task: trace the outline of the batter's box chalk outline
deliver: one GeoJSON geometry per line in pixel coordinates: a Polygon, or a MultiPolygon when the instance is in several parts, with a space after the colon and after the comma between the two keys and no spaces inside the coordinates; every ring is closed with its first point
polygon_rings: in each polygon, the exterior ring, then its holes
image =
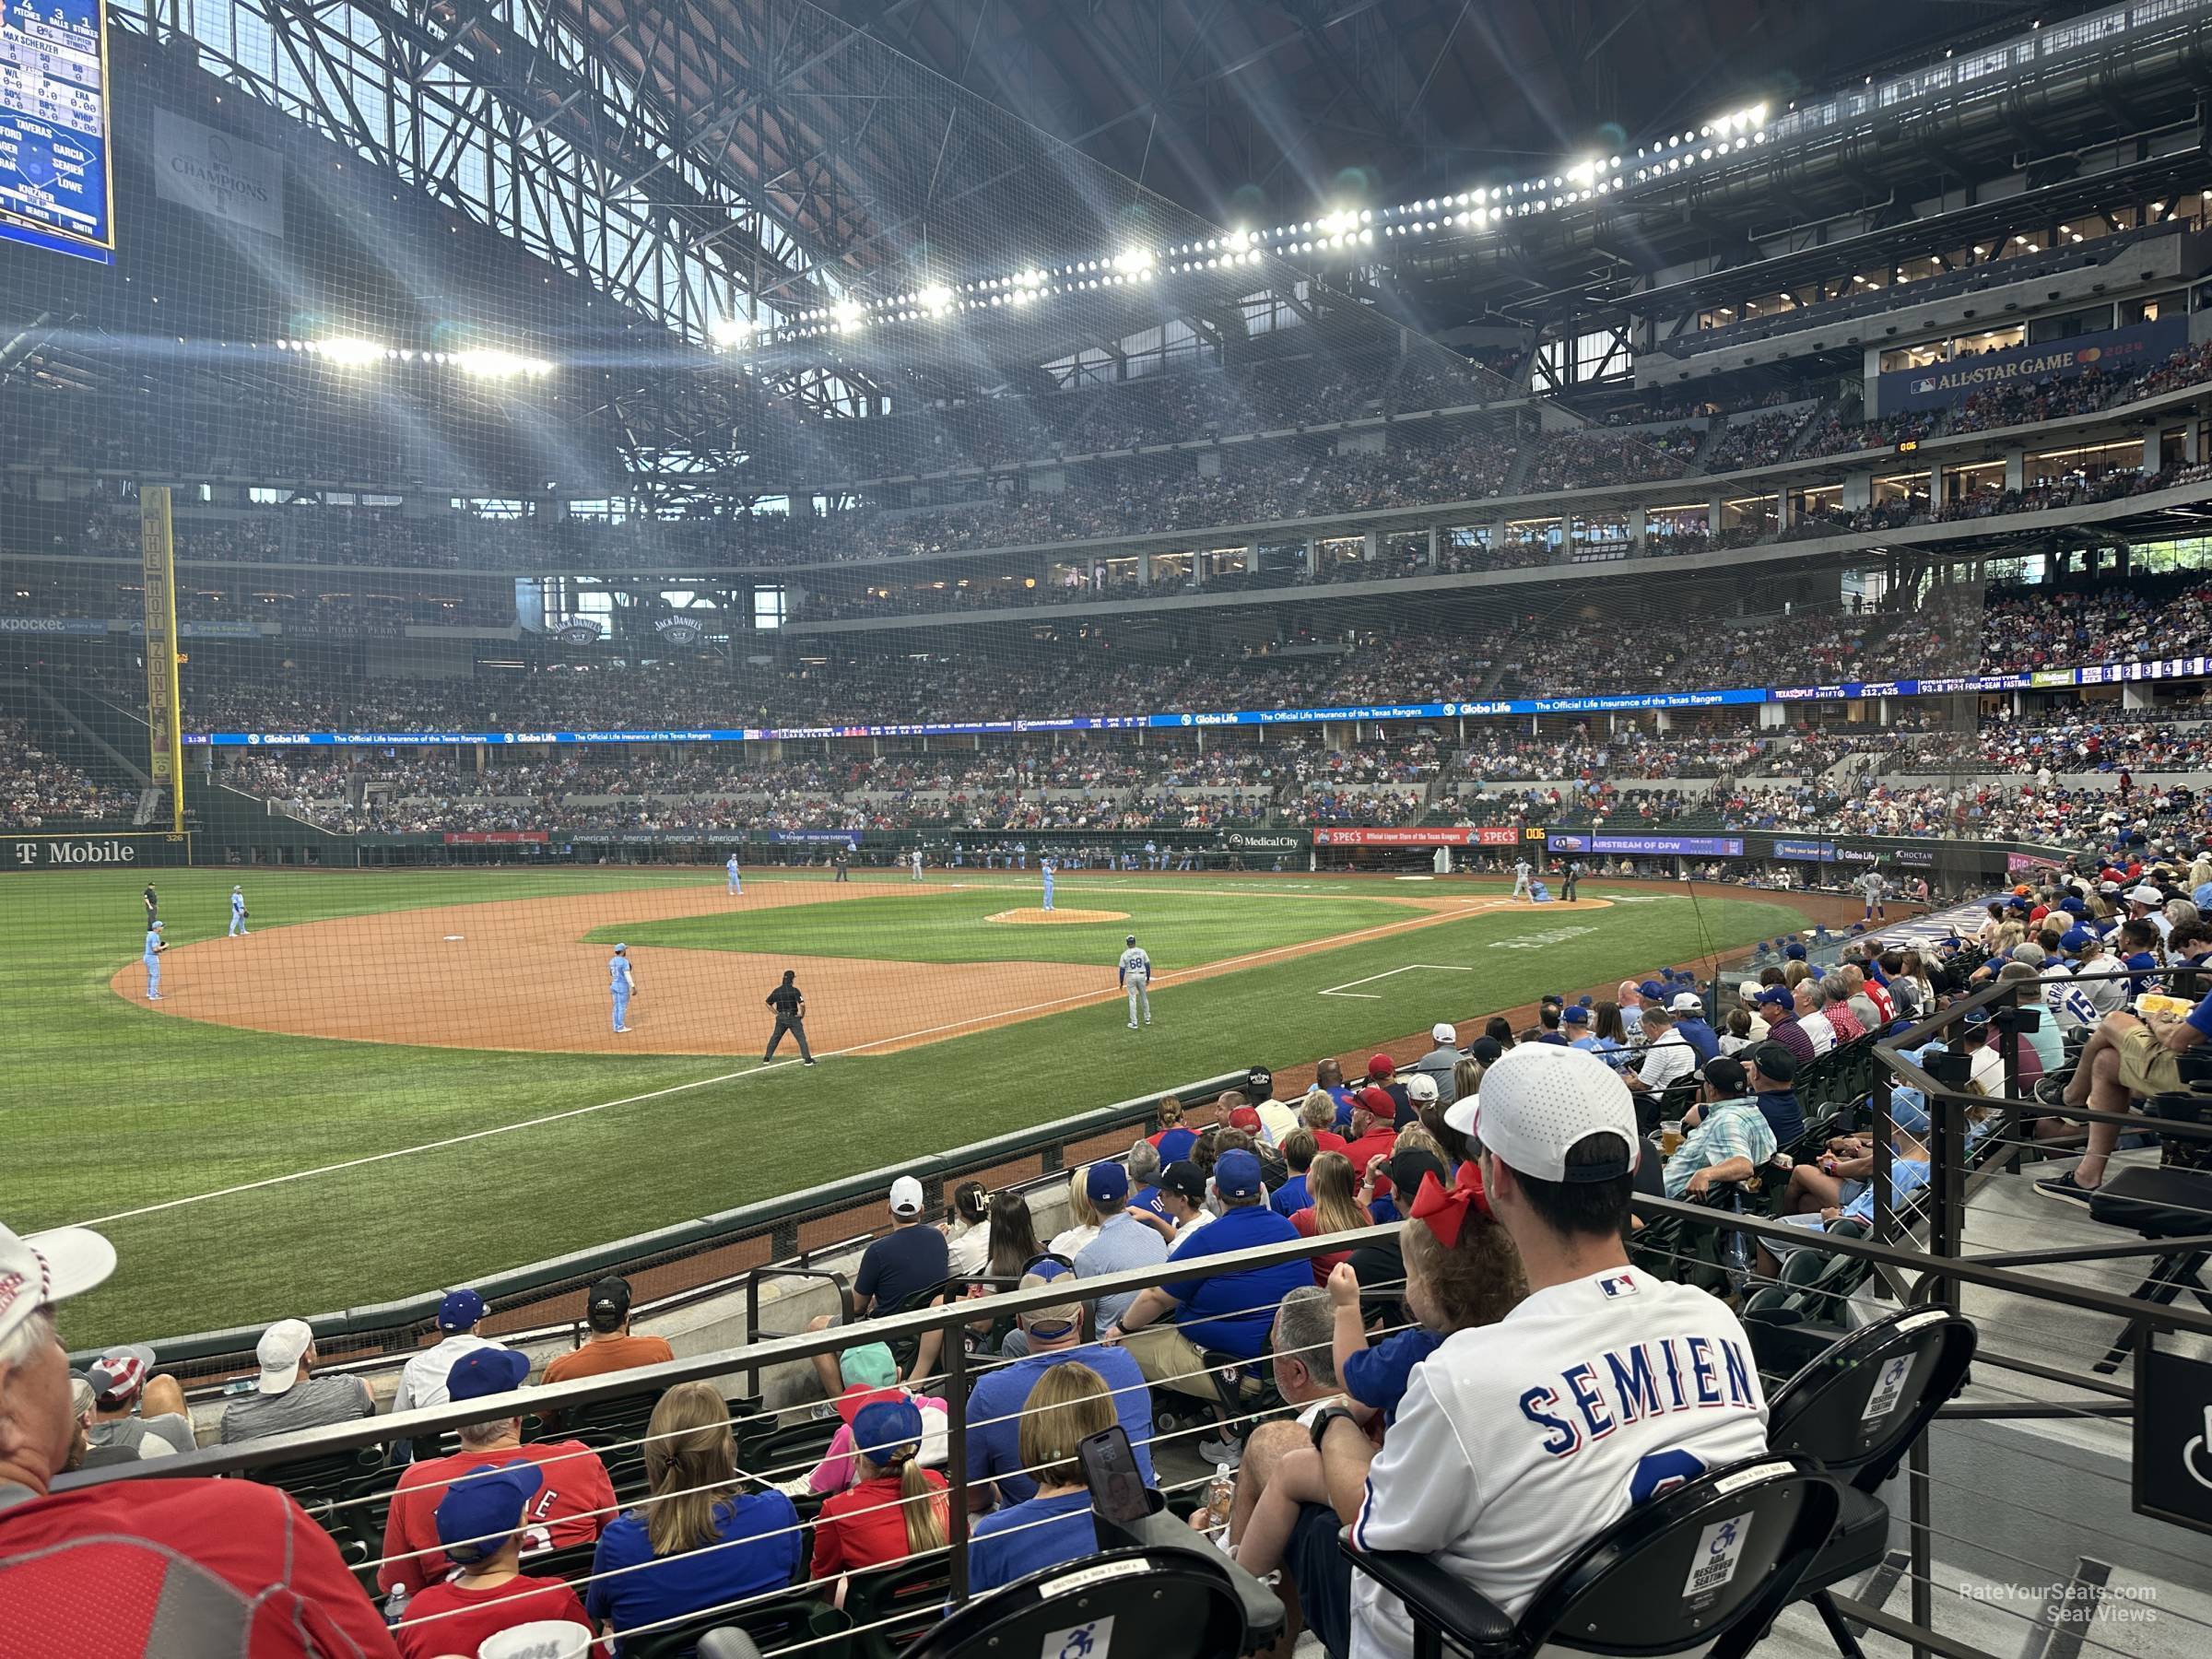
{"type": "Polygon", "coordinates": [[[1465,972],[1476,971],[1471,966],[1419,963],[1411,963],[1320,991],[1316,994],[1368,1000],[1383,1000],[1382,994],[1365,993],[1353,988],[1408,972],[1419,971],[1465,972]]]}

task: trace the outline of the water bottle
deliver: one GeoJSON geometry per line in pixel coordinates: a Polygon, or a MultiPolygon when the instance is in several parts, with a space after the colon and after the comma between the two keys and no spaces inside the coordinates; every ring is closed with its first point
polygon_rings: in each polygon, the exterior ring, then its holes
{"type": "Polygon", "coordinates": [[[1217,1474],[1207,1488],[1206,1507],[1211,1524],[1216,1527],[1227,1527],[1234,1502],[1235,1482],[1233,1470],[1228,1463],[1217,1465],[1217,1474]]]}
{"type": "Polygon", "coordinates": [[[382,1615],[387,1625],[396,1625],[404,1616],[410,1595],[405,1585],[394,1585],[383,1603],[382,1615]]]}

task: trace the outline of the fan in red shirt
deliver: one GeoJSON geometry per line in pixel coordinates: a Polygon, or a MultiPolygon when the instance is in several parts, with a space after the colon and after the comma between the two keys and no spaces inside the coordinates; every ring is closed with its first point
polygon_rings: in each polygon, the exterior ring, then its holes
{"type": "Polygon", "coordinates": [[[113,1480],[53,1495],[48,1483],[67,1466],[76,1434],[67,1355],[55,1334],[53,1306],[106,1280],[116,1262],[105,1237],[81,1229],[61,1229],[23,1238],[0,1226],[0,1659],[98,1654],[103,1659],[161,1659],[187,1649],[263,1659],[396,1659],[397,1652],[376,1610],[346,1568],[333,1541],[285,1492],[251,1481],[202,1479],[113,1480]]]}
{"type": "MultiPolygon", "coordinates": [[[[478,1469],[524,1460],[543,1467],[543,1479],[524,1517],[530,1548],[593,1543],[617,1509],[607,1471],[595,1453],[576,1440],[523,1443],[518,1415],[461,1429],[462,1450],[453,1455],[415,1463],[400,1479],[388,1512],[378,1583],[385,1591],[405,1587],[410,1594],[443,1577],[451,1566],[441,1548],[435,1518],[438,1506],[452,1483],[478,1469]]],[[[528,1357],[511,1349],[488,1347],[463,1356],[449,1373],[449,1391],[453,1403],[510,1394],[520,1388],[529,1370],[528,1357]]]]}
{"type": "Polygon", "coordinates": [[[1352,1137],[1344,1149],[1356,1174],[1363,1174],[1374,1158],[1387,1158],[1394,1148],[1395,1137],[1395,1103],[1385,1089],[1371,1086],[1360,1090],[1356,1099],[1351,1120],[1352,1137]]]}
{"type": "Polygon", "coordinates": [[[525,1459],[519,1460],[480,1470],[451,1484],[435,1510],[436,1527],[447,1558],[460,1566],[453,1579],[428,1586],[410,1599],[395,1632],[404,1659],[441,1659],[441,1655],[476,1653],[488,1638],[521,1624],[560,1621],[591,1629],[583,1606],[566,1582],[522,1575],[519,1567],[527,1508],[544,1485],[544,1469],[525,1459]]]}
{"type": "Polygon", "coordinates": [[[816,1580],[900,1560],[911,1555],[945,1546],[949,1512],[946,1477],[918,1464],[924,1426],[918,1407],[903,1394],[888,1394],[861,1407],[852,1418],[858,1483],[824,1501],[816,1523],[811,1576],[816,1580]]]}

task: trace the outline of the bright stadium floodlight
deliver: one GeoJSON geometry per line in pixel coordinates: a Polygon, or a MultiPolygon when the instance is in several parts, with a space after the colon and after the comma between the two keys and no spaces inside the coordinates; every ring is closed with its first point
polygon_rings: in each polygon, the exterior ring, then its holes
{"type": "Polygon", "coordinates": [[[738,315],[714,318],[709,328],[710,338],[717,347],[726,350],[741,350],[749,343],[752,336],[752,328],[749,321],[738,315]]]}
{"type": "Polygon", "coordinates": [[[471,348],[453,354],[451,362],[465,373],[486,379],[537,378],[549,373],[553,366],[547,361],[499,348],[471,348]]]}
{"type": "Polygon", "coordinates": [[[841,301],[831,308],[830,317],[840,332],[848,332],[857,329],[865,320],[865,314],[864,307],[856,300],[848,299],[841,301]]]}
{"type": "Polygon", "coordinates": [[[337,367],[352,369],[364,368],[383,360],[390,355],[388,348],[378,343],[356,336],[337,336],[314,342],[311,348],[314,354],[337,367]]]}
{"type": "Polygon", "coordinates": [[[950,288],[943,285],[935,285],[922,290],[916,298],[923,310],[933,316],[941,316],[951,310],[954,302],[954,296],[950,288]]]}

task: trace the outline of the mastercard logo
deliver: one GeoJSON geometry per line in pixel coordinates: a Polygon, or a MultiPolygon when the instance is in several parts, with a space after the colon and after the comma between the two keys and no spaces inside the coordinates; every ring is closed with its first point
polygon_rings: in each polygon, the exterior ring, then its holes
{"type": "Polygon", "coordinates": [[[2089,364],[2099,360],[2103,354],[2101,347],[2088,347],[2077,354],[2077,361],[2082,364],[2089,364]]]}

